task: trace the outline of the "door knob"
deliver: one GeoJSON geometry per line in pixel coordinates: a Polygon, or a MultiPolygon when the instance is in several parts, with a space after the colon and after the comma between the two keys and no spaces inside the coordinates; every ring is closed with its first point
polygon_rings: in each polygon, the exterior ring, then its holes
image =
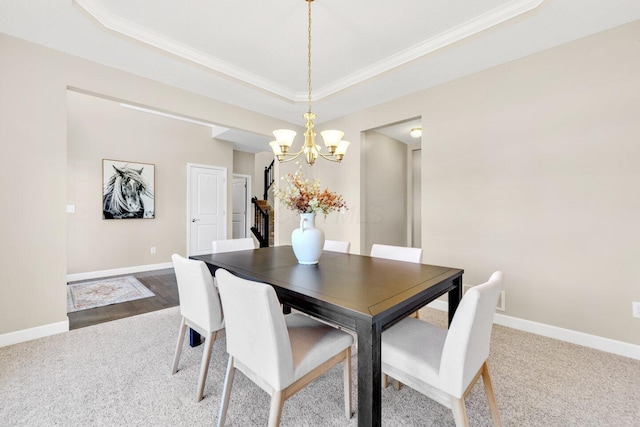
{"type": "Polygon", "coordinates": [[[193,217],[192,222],[196,222],[200,220],[196,218],[194,218],[193,217]]]}

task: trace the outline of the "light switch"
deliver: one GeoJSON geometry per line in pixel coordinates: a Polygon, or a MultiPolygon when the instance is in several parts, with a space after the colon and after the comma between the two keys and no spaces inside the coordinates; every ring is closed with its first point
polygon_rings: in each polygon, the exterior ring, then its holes
{"type": "Polygon", "coordinates": [[[71,204],[67,205],[66,206],[66,213],[75,213],[75,205],[71,204]]]}

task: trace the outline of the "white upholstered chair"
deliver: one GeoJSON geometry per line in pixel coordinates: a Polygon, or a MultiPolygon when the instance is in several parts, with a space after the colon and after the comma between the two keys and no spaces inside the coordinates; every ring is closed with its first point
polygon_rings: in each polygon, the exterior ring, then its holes
{"type": "Polygon", "coordinates": [[[221,253],[228,252],[245,250],[256,249],[256,244],[255,240],[251,237],[247,238],[231,239],[220,240],[212,241],[212,249],[213,253],[221,253]]]}
{"type": "MultiPolygon", "coordinates": [[[[371,257],[416,263],[421,263],[422,253],[422,248],[405,247],[379,244],[373,244],[370,254],[371,257]]],[[[412,314],[413,317],[419,318],[419,312],[417,311],[412,314]]],[[[399,383],[397,387],[401,387],[399,383]]]]}
{"type": "Polygon", "coordinates": [[[177,372],[184,339],[187,327],[190,327],[205,337],[205,341],[197,389],[196,401],[202,400],[205,383],[211,354],[212,346],[218,331],[224,328],[224,320],[218,293],[213,281],[213,277],[204,262],[187,259],[177,254],[173,254],[172,259],[177,281],[182,319],[172,369],[172,375],[177,372]]]}
{"type": "Polygon", "coordinates": [[[377,244],[373,244],[370,254],[371,257],[381,258],[417,263],[421,263],[422,252],[422,248],[417,248],[396,246],[377,244]]]}
{"type": "MultiPolygon", "coordinates": [[[[269,285],[240,278],[223,269],[217,269],[216,275],[225,316],[227,343],[229,358],[223,393],[219,409],[218,426],[224,425],[236,368],[272,396],[268,426],[279,426],[284,401],[300,390],[331,367],[342,361],[344,365],[344,387],[345,411],[347,418],[351,418],[351,387],[350,348],[353,342],[353,336],[301,314],[284,315],[274,289],[269,285]]],[[[310,402],[315,406],[322,402],[310,402]]]]}
{"type": "Polygon", "coordinates": [[[502,284],[502,272],[495,272],[486,283],[471,288],[466,292],[457,309],[448,331],[418,319],[406,318],[382,333],[382,374],[387,374],[438,402],[452,409],[457,427],[468,426],[468,422],[464,400],[478,378],[482,376],[485,389],[494,426],[501,426],[498,408],[492,384],[487,360],[489,355],[491,334],[494,315],[502,284]]]}
{"type": "Polygon", "coordinates": [[[326,251],[348,253],[350,248],[350,242],[342,241],[329,240],[325,240],[323,250],[326,251]]]}

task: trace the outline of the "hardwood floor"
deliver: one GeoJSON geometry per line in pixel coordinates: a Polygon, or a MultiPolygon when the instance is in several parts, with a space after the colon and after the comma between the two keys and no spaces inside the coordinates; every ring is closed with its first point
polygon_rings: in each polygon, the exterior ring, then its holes
{"type": "Polygon", "coordinates": [[[179,299],[176,278],[173,269],[163,269],[154,271],[131,274],[146,286],[150,290],[155,294],[155,296],[127,302],[69,313],[68,314],[70,330],[76,329],[96,324],[171,307],[179,305],[179,299]]]}

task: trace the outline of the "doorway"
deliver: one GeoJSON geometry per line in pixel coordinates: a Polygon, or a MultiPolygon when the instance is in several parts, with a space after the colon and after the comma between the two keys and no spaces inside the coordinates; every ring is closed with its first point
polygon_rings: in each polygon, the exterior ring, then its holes
{"type": "Polygon", "coordinates": [[[233,174],[232,191],[232,239],[245,238],[250,236],[250,228],[251,220],[250,216],[251,210],[251,203],[250,199],[251,191],[251,175],[233,174]]]}
{"type": "Polygon", "coordinates": [[[199,255],[211,253],[213,240],[227,239],[227,201],[226,178],[227,172],[226,168],[205,165],[187,164],[187,173],[188,190],[187,197],[187,243],[188,255],[199,255]]]}
{"type": "Polygon", "coordinates": [[[365,131],[363,137],[363,203],[365,220],[362,228],[361,249],[363,254],[369,253],[372,245],[376,243],[399,246],[421,247],[421,148],[422,138],[411,131],[421,127],[421,117],[411,119],[386,125],[365,131]]]}

